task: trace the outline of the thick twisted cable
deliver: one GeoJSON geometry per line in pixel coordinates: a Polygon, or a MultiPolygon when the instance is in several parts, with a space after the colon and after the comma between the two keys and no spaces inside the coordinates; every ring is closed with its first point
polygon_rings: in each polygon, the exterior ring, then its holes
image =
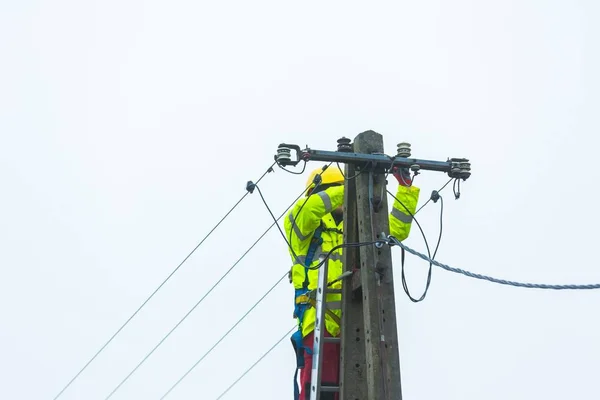
{"type": "MultiPolygon", "coordinates": [[[[180,263],[163,281],[149,296],[138,308],[121,326],[110,338],[80,370],[54,398],[54,400],[58,399],[71,385],[103,351],[129,323],[155,295],[170,279],[181,267],[221,224],[238,206],[245,198],[249,194],[246,190],[244,194],[210,231],[205,236],[180,263]]],[[[257,181],[258,184],[272,169],[275,164],[274,162],[263,174],[257,181]]]]}
{"type": "Polygon", "coordinates": [[[494,283],[518,287],[540,289],[563,290],[581,290],[600,289],[600,284],[585,284],[581,285],[573,284],[559,285],[549,284],[527,283],[511,281],[492,277],[467,271],[444,264],[432,259],[425,255],[405,245],[391,235],[389,239],[395,244],[401,247],[406,251],[447,271],[464,275],[472,278],[489,281],[494,283]]]}

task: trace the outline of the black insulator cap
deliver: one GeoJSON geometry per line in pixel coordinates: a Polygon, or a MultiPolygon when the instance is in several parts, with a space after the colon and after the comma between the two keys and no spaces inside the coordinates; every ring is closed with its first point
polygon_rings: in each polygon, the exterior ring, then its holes
{"type": "Polygon", "coordinates": [[[341,138],[337,140],[338,146],[337,144],[338,151],[343,152],[352,152],[352,150],[351,139],[344,137],[341,138]]]}

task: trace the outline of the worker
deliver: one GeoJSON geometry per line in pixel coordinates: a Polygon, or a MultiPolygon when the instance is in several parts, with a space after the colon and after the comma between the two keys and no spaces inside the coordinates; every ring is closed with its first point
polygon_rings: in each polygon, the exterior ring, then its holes
{"type": "MultiPolygon", "coordinates": [[[[294,381],[295,400],[309,400],[310,396],[313,339],[316,310],[308,295],[310,291],[316,289],[318,280],[318,269],[307,269],[317,266],[333,248],[343,243],[343,222],[344,176],[339,167],[330,166],[324,170],[320,168],[313,171],[308,178],[306,197],[298,201],[284,220],[285,232],[290,246],[289,250],[293,264],[289,276],[295,290],[295,303],[294,316],[298,321],[298,329],[291,338],[297,357],[297,366],[294,381]],[[300,388],[297,383],[298,371],[300,371],[300,388]]],[[[399,184],[389,219],[390,234],[402,241],[408,237],[419,196],[420,188],[413,186],[409,171],[405,168],[400,169],[394,168],[393,173],[399,184]]],[[[321,386],[339,386],[339,378],[340,344],[336,343],[323,343],[321,386]]],[[[339,337],[341,310],[327,310],[324,322],[325,337],[339,337]]],[[[344,272],[341,259],[342,248],[337,248],[328,258],[328,283],[335,281],[344,272]]],[[[325,392],[321,395],[321,400],[339,400],[339,393],[325,392]]],[[[340,293],[327,294],[326,302],[339,302],[342,298],[340,293]]],[[[330,285],[331,289],[342,289],[342,280],[330,285]]]]}

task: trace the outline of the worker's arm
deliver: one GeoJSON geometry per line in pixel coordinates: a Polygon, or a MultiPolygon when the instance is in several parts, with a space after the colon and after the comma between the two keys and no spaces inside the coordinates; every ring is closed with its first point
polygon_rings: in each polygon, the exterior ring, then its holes
{"type": "Polygon", "coordinates": [[[344,196],[344,186],[335,186],[311,195],[307,198],[299,201],[300,206],[294,208],[291,212],[295,221],[293,228],[297,236],[302,240],[310,236],[319,225],[322,218],[343,204],[344,196]]]}
{"type": "Polygon", "coordinates": [[[389,223],[390,227],[390,234],[395,237],[400,241],[405,240],[409,235],[411,229],[413,217],[416,211],[420,190],[418,187],[412,186],[410,175],[407,170],[394,172],[394,175],[398,181],[399,185],[397,190],[390,215],[389,223]]]}

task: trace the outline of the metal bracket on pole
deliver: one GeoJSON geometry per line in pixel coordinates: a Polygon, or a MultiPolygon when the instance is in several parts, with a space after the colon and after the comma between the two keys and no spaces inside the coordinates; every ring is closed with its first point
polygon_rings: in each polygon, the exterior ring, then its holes
{"type": "Polygon", "coordinates": [[[302,149],[297,145],[283,143],[279,145],[275,159],[280,166],[297,166],[300,162],[319,161],[352,164],[359,170],[371,169],[377,172],[387,172],[395,167],[402,168],[408,168],[415,172],[423,170],[445,172],[452,178],[467,180],[471,175],[471,164],[467,158],[450,158],[446,161],[435,161],[410,158],[410,144],[404,142],[399,144],[397,155],[391,157],[384,154],[375,152],[371,154],[365,153],[355,153],[351,151],[353,147],[346,138],[340,138],[338,142],[338,151],[317,150],[308,148],[302,149]]]}

